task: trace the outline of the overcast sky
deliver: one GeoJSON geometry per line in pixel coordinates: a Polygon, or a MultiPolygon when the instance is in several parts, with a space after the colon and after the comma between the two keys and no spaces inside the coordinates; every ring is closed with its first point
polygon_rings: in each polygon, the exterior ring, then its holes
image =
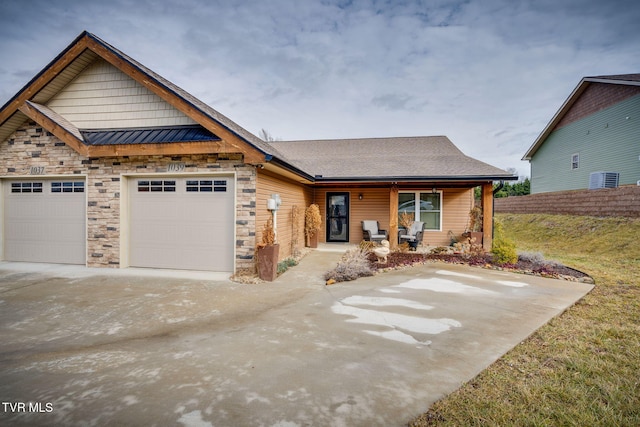
{"type": "Polygon", "coordinates": [[[84,30],[88,30],[208,104],[256,135],[263,129],[282,140],[403,136],[446,135],[466,154],[499,167],[517,169],[520,176],[529,176],[529,165],[520,159],[583,76],[640,73],[640,3],[636,0],[493,0],[473,1],[277,0],[273,1],[161,0],[0,0],[0,106],[6,102],[84,30]]]}

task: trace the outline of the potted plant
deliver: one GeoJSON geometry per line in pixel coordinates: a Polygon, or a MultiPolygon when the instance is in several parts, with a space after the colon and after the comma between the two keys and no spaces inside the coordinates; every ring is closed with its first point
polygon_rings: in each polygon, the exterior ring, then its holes
{"type": "Polygon", "coordinates": [[[483,214],[481,206],[474,206],[469,214],[470,220],[470,227],[469,232],[465,233],[465,237],[469,238],[472,244],[476,244],[481,245],[483,237],[483,214]]]}
{"type": "Polygon", "coordinates": [[[307,246],[313,248],[317,248],[318,232],[321,226],[321,217],[319,207],[317,204],[311,204],[305,211],[305,233],[307,240],[307,246]]]}
{"type": "Polygon", "coordinates": [[[277,276],[277,271],[279,252],[279,245],[275,239],[275,231],[273,227],[273,219],[270,217],[264,227],[262,233],[262,241],[257,246],[257,263],[258,275],[262,280],[273,281],[277,276]]]}

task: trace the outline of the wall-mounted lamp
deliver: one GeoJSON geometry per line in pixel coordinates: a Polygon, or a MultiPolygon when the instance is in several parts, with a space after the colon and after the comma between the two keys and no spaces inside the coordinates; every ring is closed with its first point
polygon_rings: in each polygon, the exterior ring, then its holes
{"type": "Polygon", "coordinates": [[[432,193],[435,194],[437,193],[437,188],[433,187],[435,188],[432,188],[432,193]]]}
{"type": "Polygon", "coordinates": [[[359,193],[358,198],[360,199],[358,200],[363,200],[363,193],[359,193]]]}

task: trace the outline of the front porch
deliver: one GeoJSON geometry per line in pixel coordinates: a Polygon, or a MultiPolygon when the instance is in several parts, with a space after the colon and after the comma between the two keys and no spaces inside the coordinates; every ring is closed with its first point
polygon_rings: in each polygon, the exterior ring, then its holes
{"type": "Polygon", "coordinates": [[[323,218],[322,228],[319,232],[319,243],[336,245],[341,243],[355,245],[364,239],[361,222],[365,220],[374,220],[379,222],[380,228],[388,231],[390,246],[394,248],[398,245],[399,219],[399,212],[407,212],[418,220],[426,223],[420,248],[428,248],[450,245],[452,236],[460,240],[470,226],[469,213],[474,206],[474,188],[481,185],[481,204],[484,212],[483,221],[483,247],[487,250],[491,250],[492,240],[493,202],[493,182],[473,182],[465,185],[451,186],[444,186],[437,183],[415,184],[377,184],[354,186],[323,186],[314,189],[314,203],[318,204],[323,218]]]}

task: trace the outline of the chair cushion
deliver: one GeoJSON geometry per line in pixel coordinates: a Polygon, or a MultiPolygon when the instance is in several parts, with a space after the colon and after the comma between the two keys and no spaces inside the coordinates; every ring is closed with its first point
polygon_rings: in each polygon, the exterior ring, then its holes
{"type": "Polygon", "coordinates": [[[363,228],[364,230],[368,230],[371,234],[372,236],[378,234],[378,226],[377,221],[376,221],[367,220],[363,221],[363,228]]]}
{"type": "Polygon", "coordinates": [[[410,236],[415,236],[418,232],[422,230],[423,226],[423,222],[414,221],[411,227],[408,231],[407,234],[410,236]]]}

